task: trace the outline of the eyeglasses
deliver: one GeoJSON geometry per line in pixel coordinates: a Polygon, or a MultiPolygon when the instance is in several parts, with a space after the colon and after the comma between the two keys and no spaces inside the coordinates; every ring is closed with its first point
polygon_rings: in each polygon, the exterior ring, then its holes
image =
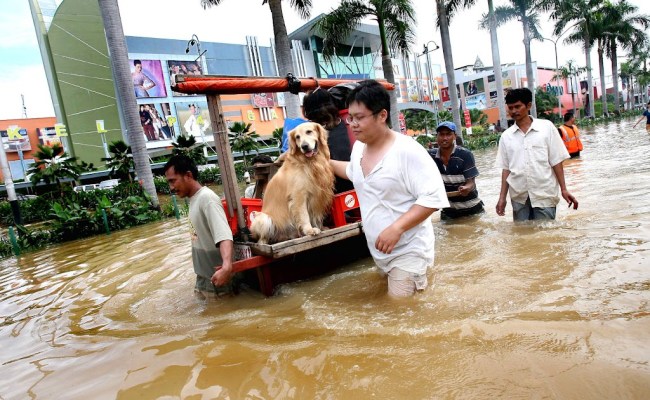
{"type": "Polygon", "coordinates": [[[380,111],[373,113],[369,115],[356,116],[348,115],[345,120],[349,124],[359,124],[365,119],[371,116],[373,116],[377,115],[380,111]]]}

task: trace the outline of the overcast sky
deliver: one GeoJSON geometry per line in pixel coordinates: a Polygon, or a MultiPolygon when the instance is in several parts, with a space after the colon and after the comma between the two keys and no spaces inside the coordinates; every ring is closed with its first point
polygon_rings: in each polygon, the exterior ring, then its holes
{"type": "MultiPolygon", "coordinates": [[[[189,40],[193,33],[202,41],[207,41],[245,44],[246,35],[257,36],[260,44],[267,46],[273,35],[270,9],[259,0],[223,0],[221,5],[205,10],[200,6],[200,0],[118,0],[122,17],[125,34],[129,36],[146,36],[189,40]]],[[[0,15],[0,79],[0,119],[22,118],[21,93],[25,96],[28,117],[41,117],[54,115],[27,0],[0,0],[3,11],[0,15]]],[[[450,32],[455,67],[473,64],[478,55],[486,66],[492,64],[489,32],[478,29],[478,21],[487,10],[487,0],[478,0],[476,6],[469,10],[464,10],[452,19],[450,32]]],[[[432,40],[440,45],[440,36],[435,25],[435,0],[412,0],[417,16],[415,51],[421,51],[423,44],[432,40]]],[[[515,20],[498,29],[499,44],[502,63],[524,63],[525,59],[521,24],[515,20]]],[[[536,42],[532,43],[532,56],[539,66],[555,68],[554,45],[549,41],[536,42]]],[[[585,65],[584,51],[580,47],[565,45],[558,43],[558,56],[560,65],[572,58],[580,65],[585,65]]],[[[289,33],[307,22],[288,6],[289,1],[283,1],[285,22],[289,33]]],[[[312,16],[329,12],[340,0],[313,0],[312,16]]],[[[650,14],[650,3],[646,0],[628,0],[643,13],[650,14]]],[[[542,35],[552,38],[552,24],[545,15],[542,24],[542,35]]],[[[431,52],[432,62],[444,66],[442,50],[431,52]]],[[[592,65],[596,77],[598,69],[595,49],[592,53],[592,65]]],[[[507,4],[506,0],[495,0],[495,5],[507,4]]],[[[609,60],[606,60],[606,74],[610,75],[609,60]]]]}

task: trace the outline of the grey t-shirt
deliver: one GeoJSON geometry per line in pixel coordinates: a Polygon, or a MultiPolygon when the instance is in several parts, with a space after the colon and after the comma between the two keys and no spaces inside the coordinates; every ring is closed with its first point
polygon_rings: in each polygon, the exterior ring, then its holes
{"type": "Polygon", "coordinates": [[[220,199],[210,188],[203,187],[190,198],[189,211],[190,230],[192,245],[192,257],[194,269],[197,276],[197,283],[199,277],[207,279],[209,281],[215,271],[215,267],[222,265],[222,259],[217,244],[224,240],[234,240],[220,199]]]}

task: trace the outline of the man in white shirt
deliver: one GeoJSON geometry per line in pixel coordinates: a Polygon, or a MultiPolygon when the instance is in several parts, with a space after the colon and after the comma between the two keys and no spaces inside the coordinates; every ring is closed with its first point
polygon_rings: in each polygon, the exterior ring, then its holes
{"type": "Polygon", "coordinates": [[[535,119],[529,116],[529,111],[532,105],[532,92],[526,88],[511,90],[505,98],[509,113],[516,123],[502,134],[499,144],[496,163],[496,167],[502,170],[501,189],[496,211],[499,216],[505,215],[506,197],[509,191],[513,208],[513,220],[518,221],[544,219],[555,219],[556,207],[559,202],[558,187],[570,207],[578,209],[578,201],[566,188],[562,163],[569,155],[554,125],[549,120],[535,119]]]}
{"type": "Polygon", "coordinates": [[[349,115],[347,119],[356,138],[349,161],[330,161],[336,175],[352,181],[359,200],[367,244],[376,264],[388,277],[388,294],[397,297],[410,296],[427,286],[427,269],[434,261],[434,233],[430,216],[437,210],[449,206],[443,182],[434,162],[423,147],[411,138],[391,130],[389,125],[390,105],[389,94],[383,86],[374,80],[368,80],[360,83],[350,94],[349,115]]]}

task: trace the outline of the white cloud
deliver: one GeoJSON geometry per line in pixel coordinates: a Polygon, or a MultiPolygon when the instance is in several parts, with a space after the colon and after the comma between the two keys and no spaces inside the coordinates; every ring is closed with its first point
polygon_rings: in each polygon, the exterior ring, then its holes
{"type": "Polygon", "coordinates": [[[0,74],[0,87],[2,87],[2,107],[0,107],[0,119],[10,119],[22,117],[23,112],[22,107],[21,94],[24,95],[27,112],[28,117],[49,117],[54,116],[54,112],[46,78],[42,65],[36,65],[27,67],[11,67],[4,71],[7,73],[0,74]]]}

